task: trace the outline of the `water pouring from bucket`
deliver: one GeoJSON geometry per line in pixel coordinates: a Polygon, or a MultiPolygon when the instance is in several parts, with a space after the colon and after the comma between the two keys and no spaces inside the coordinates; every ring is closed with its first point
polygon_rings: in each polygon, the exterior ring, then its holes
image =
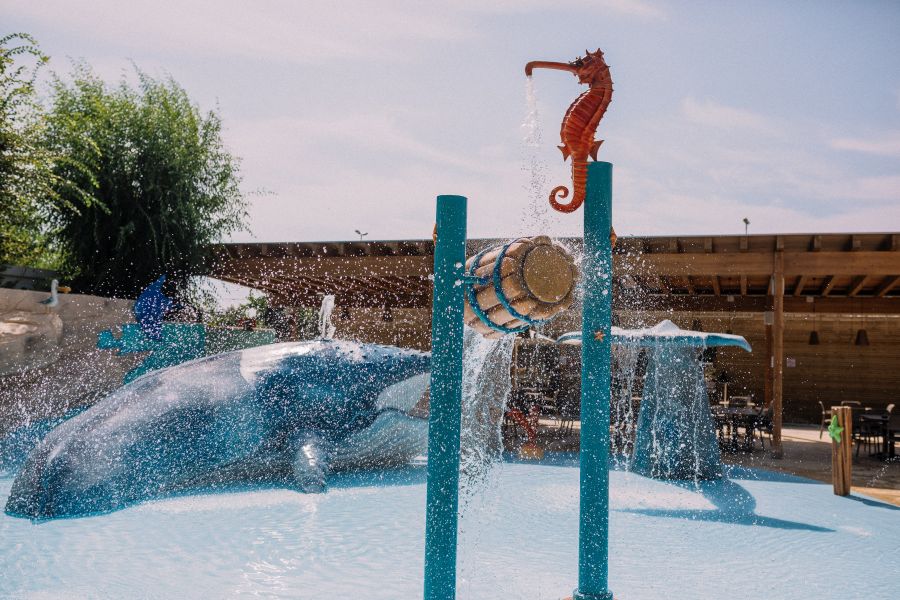
{"type": "MultiPolygon", "coordinates": [[[[578,272],[574,259],[568,251],[545,236],[518,238],[506,244],[487,248],[466,261],[466,274],[469,285],[465,293],[464,321],[468,327],[488,338],[496,338],[524,332],[547,321],[572,305],[578,272]]],[[[537,424],[519,407],[510,407],[505,414],[526,432],[528,440],[520,449],[521,458],[538,459],[543,458],[543,449],[537,444],[537,424]]]]}

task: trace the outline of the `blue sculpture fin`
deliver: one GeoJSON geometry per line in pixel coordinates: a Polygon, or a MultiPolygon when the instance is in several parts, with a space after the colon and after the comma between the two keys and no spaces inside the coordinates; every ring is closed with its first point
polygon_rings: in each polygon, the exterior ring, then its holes
{"type": "Polygon", "coordinates": [[[119,342],[110,330],[104,330],[99,333],[97,344],[97,349],[112,349],[119,350],[119,342]]]}
{"type": "Polygon", "coordinates": [[[133,309],[133,313],[143,332],[149,337],[157,340],[161,337],[163,317],[173,304],[172,300],[163,294],[162,288],[167,276],[163,275],[143,290],[136,300],[133,309]]]}

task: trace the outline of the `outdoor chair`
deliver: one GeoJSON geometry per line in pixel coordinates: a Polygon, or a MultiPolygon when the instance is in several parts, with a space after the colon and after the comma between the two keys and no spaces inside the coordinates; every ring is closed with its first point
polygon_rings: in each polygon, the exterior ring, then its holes
{"type": "Polygon", "coordinates": [[[870,454],[874,454],[873,449],[878,452],[884,433],[884,423],[876,421],[859,419],[854,421],[854,435],[857,444],[856,455],[858,458],[861,446],[866,445],[866,451],[870,454]]]}
{"type": "Polygon", "coordinates": [[[770,439],[772,438],[774,429],[773,420],[774,410],[771,406],[767,408],[762,406],[756,419],[754,430],[758,432],[762,449],[765,450],[764,435],[765,434],[769,435],[770,439]]]}
{"type": "Polygon", "coordinates": [[[886,424],[885,443],[888,448],[887,456],[882,458],[893,459],[895,456],[895,446],[900,440],[900,416],[891,415],[886,424]]]}
{"type": "Polygon", "coordinates": [[[832,414],[830,409],[826,409],[822,401],[818,401],[821,409],[821,418],[819,439],[821,439],[824,431],[830,422],[832,414]]]}
{"type": "Polygon", "coordinates": [[[721,447],[727,444],[726,428],[728,422],[726,416],[722,411],[717,410],[712,412],[712,416],[716,432],[717,441],[721,447]]]}
{"type": "Polygon", "coordinates": [[[575,421],[580,419],[580,389],[566,388],[557,396],[557,402],[560,434],[565,435],[569,435],[573,430],[575,421]]]}
{"type": "Polygon", "coordinates": [[[852,408],[855,407],[861,407],[862,405],[860,401],[850,401],[844,400],[846,401],[841,401],[840,405],[843,406],[848,406],[852,408]]]}

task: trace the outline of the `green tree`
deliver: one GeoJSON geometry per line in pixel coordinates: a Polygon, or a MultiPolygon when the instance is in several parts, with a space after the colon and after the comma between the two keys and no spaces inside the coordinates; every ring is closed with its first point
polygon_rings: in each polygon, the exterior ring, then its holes
{"type": "Polygon", "coordinates": [[[294,307],[289,314],[282,309],[273,308],[270,304],[268,296],[264,294],[257,295],[251,292],[243,303],[222,309],[218,307],[214,299],[210,294],[200,305],[205,323],[212,327],[228,327],[241,326],[252,321],[256,327],[276,329],[280,338],[313,339],[319,336],[318,311],[311,308],[294,307]]]}
{"type": "Polygon", "coordinates": [[[170,78],[155,79],[138,70],[136,87],[123,80],[116,87],[109,87],[84,64],[76,64],[70,81],[54,78],[45,137],[48,151],[71,159],[54,165],[59,180],[76,182],[79,189],[90,189],[98,202],[74,211],[77,200],[70,187],[57,187],[51,225],[65,251],[67,273],[80,292],[132,297],[163,273],[183,291],[193,275],[201,274],[209,257],[209,245],[244,227],[246,203],[239,187],[238,160],[227,151],[221,137],[221,120],[215,112],[202,113],[183,88],[170,78]]]}
{"type": "Polygon", "coordinates": [[[54,201],[67,210],[77,210],[92,203],[94,199],[86,190],[94,186],[89,173],[81,172],[87,188],[82,188],[63,178],[56,172],[55,165],[69,162],[68,169],[73,172],[83,170],[79,164],[52,152],[43,141],[46,132],[44,115],[35,90],[35,82],[40,70],[49,60],[32,37],[21,32],[0,38],[0,262],[51,268],[59,267],[61,260],[61,249],[56,245],[46,217],[54,201]],[[66,199],[57,195],[58,190],[66,190],[66,199]]]}

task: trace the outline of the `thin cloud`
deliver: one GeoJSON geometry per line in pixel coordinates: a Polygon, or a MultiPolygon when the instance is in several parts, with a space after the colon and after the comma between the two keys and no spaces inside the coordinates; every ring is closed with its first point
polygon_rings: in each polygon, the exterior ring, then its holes
{"type": "Polygon", "coordinates": [[[497,153],[496,147],[488,146],[482,151],[476,150],[465,155],[442,148],[426,141],[400,126],[396,120],[379,113],[357,113],[334,118],[283,118],[242,121],[229,135],[235,147],[249,148],[276,158],[277,163],[299,163],[297,159],[303,155],[311,157],[340,148],[342,153],[349,156],[375,157],[390,154],[398,164],[429,162],[443,168],[452,167],[471,174],[497,175],[517,167],[493,156],[490,161],[479,158],[481,152],[497,153]]]}
{"type": "Polygon", "coordinates": [[[868,138],[838,138],[830,141],[830,146],[835,149],[842,150],[893,157],[900,157],[900,132],[894,132],[887,136],[868,138]]]}
{"type": "Polygon", "coordinates": [[[767,117],[747,110],[718,103],[712,100],[699,101],[691,97],[686,97],[682,102],[681,108],[685,117],[693,122],[721,129],[744,129],[766,134],[773,134],[777,132],[775,124],[767,117]]]}
{"type": "Polygon", "coordinates": [[[668,15],[659,5],[639,0],[605,0],[599,4],[613,10],[628,15],[652,19],[665,19],[668,15]]]}
{"type": "Polygon", "coordinates": [[[55,26],[60,31],[90,31],[92,36],[135,51],[174,55],[184,53],[190,56],[237,57],[300,64],[322,64],[337,60],[374,59],[409,60],[413,55],[409,47],[424,41],[459,41],[471,38],[473,29],[463,16],[429,10],[428,4],[400,3],[389,5],[372,2],[329,2],[322,0],[308,0],[301,3],[285,1],[258,3],[218,0],[131,2],[124,10],[121,2],[102,0],[76,4],[65,0],[44,0],[40,2],[14,0],[4,7],[5,16],[31,19],[55,26]]]}
{"type": "MultiPolygon", "coordinates": [[[[582,13],[604,14],[611,13],[642,19],[661,20],[666,19],[668,15],[664,8],[658,3],[644,0],[597,0],[587,3],[582,0],[558,0],[552,3],[552,8],[556,11],[570,9],[577,10],[582,13]]],[[[492,0],[488,2],[481,0],[456,0],[454,6],[476,12],[496,14],[520,14],[538,11],[545,11],[549,8],[546,0],[492,0]]]]}

